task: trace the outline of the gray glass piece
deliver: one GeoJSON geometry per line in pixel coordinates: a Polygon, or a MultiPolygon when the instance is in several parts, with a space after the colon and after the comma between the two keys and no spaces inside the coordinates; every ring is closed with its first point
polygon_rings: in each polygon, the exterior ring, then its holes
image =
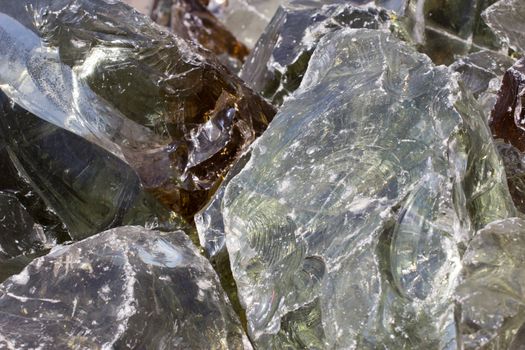
{"type": "Polygon", "coordinates": [[[367,28],[371,29],[386,28],[390,25],[389,15],[386,11],[373,8],[364,8],[356,7],[351,3],[337,3],[321,6],[317,3],[302,0],[280,7],[248,58],[240,74],[241,78],[275,105],[281,105],[284,99],[292,93],[299,87],[309,63],[311,55],[320,39],[328,33],[345,28],[367,28]]]}
{"type": "Polygon", "coordinates": [[[228,258],[225,244],[224,227],[223,218],[221,214],[225,188],[232,178],[238,174],[246,164],[250,158],[250,152],[241,157],[238,161],[232,168],[215,194],[208,204],[199,212],[195,215],[194,219],[201,246],[209,257],[213,260],[219,259],[219,255],[224,255],[224,259],[228,258]]]}
{"type": "Polygon", "coordinates": [[[129,348],[140,349],[242,349],[244,340],[242,328],[227,299],[209,262],[201,256],[182,231],[168,233],[148,230],[141,227],[126,226],[107,231],[74,244],[55,248],[50,254],[37,259],[18,275],[13,276],[0,285],[0,347],[21,349],[38,348],[60,349],[64,348],[89,349],[129,348]]]}
{"type": "Polygon", "coordinates": [[[287,2],[283,0],[211,0],[208,7],[216,16],[234,35],[238,39],[248,47],[253,48],[280,5],[287,2]]]}
{"type": "Polygon", "coordinates": [[[505,143],[502,139],[496,140],[496,145],[505,167],[506,176],[510,192],[517,209],[522,213],[525,214],[525,154],[511,144],[505,143]]]}
{"type": "Polygon", "coordinates": [[[477,99],[482,108],[485,119],[488,122],[492,110],[496,102],[503,75],[516,62],[512,58],[492,51],[484,50],[466,56],[459,59],[451,65],[451,69],[460,73],[460,79],[465,86],[470,90],[477,99]]]}
{"type": "Polygon", "coordinates": [[[480,51],[461,58],[459,59],[451,65],[451,69],[460,73],[461,77],[460,79],[476,98],[481,94],[487,90],[492,79],[497,78],[501,78],[505,73],[515,62],[515,60],[507,56],[491,51],[480,51]]]}
{"type": "Polygon", "coordinates": [[[418,45],[420,51],[426,53],[437,64],[452,64],[458,57],[466,55],[471,52],[487,49],[496,51],[505,50],[506,48],[492,30],[486,25],[481,16],[482,11],[495,2],[495,0],[411,0],[405,14],[407,16],[401,20],[409,27],[413,39],[418,45]]]}
{"type": "Polygon", "coordinates": [[[18,170],[22,172],[29,181],[31,186],[58,215],[67,227],[72,238],[78,240],[113,227],[129,224],[144,225],[151,228],[161,228],[170,230],[184,227],[184,221],[162,205],[143,189],[137,176],[127,164],[105,150],[68,131],[57,127],[35,116],[13,103],[0,92],[0,133],[3,137],[8,151],[18,170]]]}
{"type": "Polygon", "coordinates": [[[487,23],[499,36],[499,37],[511,47],[521,53],[525,53],[525,23],[523,19],[525,18],[525,2],[521,0],[500,0],[485,10],[483,14],[483,17],[487,23]]]}

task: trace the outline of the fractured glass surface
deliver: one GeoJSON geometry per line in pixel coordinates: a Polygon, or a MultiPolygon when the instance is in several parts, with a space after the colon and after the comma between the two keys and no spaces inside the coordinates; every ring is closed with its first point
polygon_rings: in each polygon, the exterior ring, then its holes
{"type": "Polygon", "coordinates": [[[462,344],[464,349],[521,349],[525,343],[525,312],[522,306],[524,301],[523,292],[525,277],[525,268],[523,259],[525,242],[525,221],[516,217],[491,223],[477,233],[464,254],[462,263],[464,267],[462,272],[463,280],[457,288],[456,293],[456,299],[461,305],[461,312],[459,316],[459,328],[462,335],[462,344]]]}
{"type": "Polygon", "coordinates": [[[247,48],[235,38],[231,32],[210,12],[203,1],[197,0],[160,0],[155,2],[155,7],[152,12],[152,18],[159,24],[169,27],[171,30],[184,39],[198,43],[215,53],[221,62],[235,72],[239,70],[249,52],[247,48]]]}
{"type": "Polygon", "coordinates": [[[139,224],[154,228],[174,229],[184,227],[183,220],[174,215],[143,189],[137,176],[130,167],[112,154],[74,134],[44,121],[14,104],[0,92],[0,133],[5,140],[7,148],[18,170],[24,173],[31,186],[57,214],[67,227],[71,237],[78,240],[89,236],[106,229],[127,224],[139,224]]]}
{"type": "Polygon", "coordinates": [[[482,11],[492,4],[496,0],[411,0],[406,13],[406,18],[403,19],[411,30],[412,38],[419,46],[419,50],[429,55],[436,64],[451,64],[459,56],[464,56],[471,52],[487,49],[498,51],[504,49],[502,43],[490,28],[484,22],[481,15],[482,11]]]}
{"type": "Polygon", "coordinates": [[[15,348],[54,348],[100,349],[109,348],[188,349],[242,349],[244,342],[249,349],[249,344],[244,338],[241,325],[221,288],[217,277],[208,261],[202,257],[182,231],[168,233],[148,230],[141,227],[127,226],[107,231],[72,245],[55,248],[50,254],[37,259],[18,275],[13,276],[0,285],[0,347],[15,348]]]}
{"type": "Polygon", "coordinates": [[[120,2],[110,4],[102,0],[16,1],[0,0],[0,88],[18,104],[30,112],[45,120],[94,142],[128,163],[138,174],[145,187],[171,208],[188,217],[202,207],[236,157],[264,130],[274,114],[273,108],[250,90],[206,52],[198,47],[162,30],[147,18],[120,2]]]}
{"type": "Polygon", "coordinates": [[[56,244],[56,238],[44,231],[43,227],[35,222],[29,213],[20,202],[15,194],[0,191],[0,283],[11,275],[20,272],[21,269],[30,262],[32,257],[38,254],[42,254],[56,244]]]}
{"type": "Polygon", "coordinates": [[[492,51],[484,50],[466,56],[459,59],[451,65],[451,69],[460,73],[460,79],[468,90],[469,89],[477,99],[483,111],[485,117],[488,122],[493,108],[496,102],[498,93],[501,83],[502,78],[507,69],[511,67],[515,62],[512,58],[492,51]]]}
{"type": "Polygon", "coordinates": [[[479,108],[473,99],[460,88],[448,68],[434,66],[429,59],[386,32],[362,29],[345,29],[323,37],[313,55],[301,85],[292,98],[287,100],[265,134],[254,144],[249,162],[226,186],[222,207],[226,243],[241,302],[246,309],[250,336],[260,348],[304,347],[376,349],[379,345],[391,348],[408,348],[415,343],[421,348],[445,348],[459,346],[455,315],[454,290],[459,281],[462,254],[476,230],[495,220],[506,218],[516,213],[506,185],[503,168],[479,108]]]}
{"type": "Polygon", "coordinates": [[[523,295],[525,231],[525,62],[525,0],[0,0],[0,348],[16,349],[341,349],[518,350],[525,345],[525,312],[523,295]]]}
{"type": "Polygon", "coordinates": [[[521,0],[500,0],[485,10],[483,14],[483,17],[487,23],[495,32],[499,34],[499,37],[515,50],[517,50],[523,54],[525,51],[525,23],[522,18],[525,18],[525,3],[521,0]]]}
{"type": "Polygon", "coordinates": [[[310,2],[300,0],[280,7],[256,46],[248,57],[240,75],[250,86],[277,105],[281,105],[284,99],[299,87],[309,63],[312,53],[320,39],[328,33],[345,28],[367,28],[371,29],[386,28],[390,25],[389,15],[386,11],[373,8],[362,8],[346,3],[338,3],[322,6],[315,2],[310,2]]]}
{"type": "Polygon", "coordinates": [[[501,140],[496,140],[496,145],[505,167],[506,176],[510,192],[517,209],[521,212],[525,214],[525,154],[512,145],[504,142],[501,140]]]}
{"type": "Polygon", "coordinates": [[[515,63],[504,75],[498,95],[497,101],[492,111],[490,119],[490,127],[495,138],[500,138],[511,144],[522,152],[525,151],[525,131],[522,126],[525,122],[525,110],[522,106],[525,99],[525,57],[515,63]]]}
{"type": "Polygon", "coordinates": [[[280,5],[286,3],[286,0],[210,0],[208,7],[224,24],[234,35],[237,38],[249,48],[253,48],[260,36],[263,32],[280,5]]]}

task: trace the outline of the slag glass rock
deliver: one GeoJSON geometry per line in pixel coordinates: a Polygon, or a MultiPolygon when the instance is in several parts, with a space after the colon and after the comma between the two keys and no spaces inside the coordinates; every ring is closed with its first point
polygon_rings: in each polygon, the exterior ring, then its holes
{"type": "Polygon", "coordinates": [[[143,189],[137,176],[129,166],[105,150],[72,133],[47,122],[33,115],[11,101],[0,92],[0,133],[3,137],[12,158],[18,170],[25,174],[31,186],[57,214],[67,227],[72,238],[78,240],[113,227],[130,224],[143,225],[152,228],[160,228],[167,230],[185,227],[184,220],[168,210],[143,189]]]}
{"type": "Polygon", "coordinates": [[[502,140],[496,140],[496,145],[499,153],[503,161],[505,169],[508,186],[513,200],[516,207],[521,213],[525,214],[525,154],[512,145],[507,143],[502,140]]]}
{"type": "MultiPolygon", "coordinates": [[[[0,131],[0,229],[2,233],[0,239],[0,282],[4,280],[11,275],[19,272],[36,256],[45,254],[53,246],[71,239],[67,228],[54,210],[47,204],[39,193],[32,187],[29,179],[16,166],[12,160],[12,152],[0,131]]],[[[2,96],[0,91],[0,118],[3,118],[7,106],[2,104],[2,96]]]]}
{"type": "Polygon", "coordinates": [[[514,216],[516,212],[505,181],[503,168],[480,110],[472,96],[464,92],[448,67],[434,66],[430,60],[385,31],[362,29],[344,29],[323,37],[314,52],[300,87],[283,106],[265,134],[252,146],[250,162],[226,185],[222,208],[226,244],[241,303],[246,309],[249,334],[256,345],[262,348],[340,348],[345,349],[410,348],[415,344],[424,349],[459,347],[456,319],[455,288],[459,282],[462,254],[476,231],[490,222],[514,216]]]}
{"type": "Polygon", "coordinates": [[[487,49],[498,51],[503,48],[502,43],[492,30],[486,25],[481,16],[481,12],[496,0],[411,0],[407,9],[404,21],[408,23],[411,30],[413,40],[418,44],[421,51],[429,55],[436,64],[451,64],[459,56],[466,55],[471,52],[487,49]]]}
{"type": "Polygon", "coordinates": [[[155,7],[152,12],[152,17],[156,23],[169,27],[175,33],[183,38],[200,44],[204,47],[212,51],[219,59],[223,63],[234,72],[238,72],[249,52],[246,46],[237,40],[234,36],[208,9],[205,2],[198,0],[160,0],[155,2],[155,7]]]}
{"type": "Polygon", "coordinates": [[[492,51],[484,50],[462,57],[451,65],[451,69],[460,73],[461,77],[460,79],[473,94],[477,98],[482,94],[487,91],[492,80],[496,78],[501,78],[505,73],[515,62],[515,60],[505,55],[492,51]]]}
{"type": "Polygon", "coordinates": [[[54,236],[45,233],[43,227],[37,223],[26,209],[20,202],[15,194],[0,191],[0,229],[2,233],[0,236],[0,283],[8,277],[19,272],[30,262],[35,255],[42,254],[55,245],[57,244],[54,236]]]}
{"type": "Polygon", "coordinates": [[[460,58],[451,65],[451,69],[460,73],[460,79],[466,87],[471,91],[478,101],[482,108],[486,120],[488,121],[496,101],[502,78],[505,73],[515,62],[511,57],[495,52],[487,50],[483,50],[460,58]]]}
{"type": "Polygon", "coordinates": [[[485,10],[483,14],[483,17],[487,23],[498,35],[505,42],[512,48],[523,54],[525,51],[525,23],[522,18],[525,18],[525,3],[521,0],[500,0],[485,10]]]}
{"type": "Polygon", "coordinates": [[[498,98],[490,117],[490,125],[494,137],[502,139],[516,147],[521,151],[525,151],[525,131],[523,127],[525,120],[525,110],[522,105],[525,97],[525,57],[515,63],[504,75],[501,87],[498,94],[498,98]]]}
{"type": "Polygon", "coordinates": [[[274,113],[273,108],[249,89],[206,51],[162,29],[147,18],[121,2],[98,0],[18,1],[0,0],[0,88],[19,105],[39,117],[99,145],[128,163],[138,174],[145,187],[177,212],[190,217],[204,204],[234,160],[266,127],[274,113]]]}
{"type": "MultiPolygon", "coordinates": [[[[250,48],[254,48],[263,32],[268,31],[267,27],[271,21],[276,21],[273,19],[280,5],[285,8],[291,3],[296,2],[293,0],[210,0],[208,7],[230,30],[235,36],[250,48]]],[[[337,0],[311,0],[302,2],[311,6],[319,9],[328,4],[333,4],[337,3],[341,4],[348,3],[365,8],[378,7],[393,11],[399,15],[404,15],[409,2],[408,0],[351,0],[347,1],[337,0]]],[[[295,22],[294,25],[304,26],[304,23],[295,22]]]]}
{"type": "Polygon", "coordinates": [[[523,257],[523,250],[525,246],[525,220],[517,218],[510,218],[492,223],[479,231],[473,239],[465,253],[462,261],[464,268],[462,272],[463,280],[457,288],[456,299],[461,306],[458,322],[462,343],[464,349],[522,349],[525,342],[525,312],[522,307],[524,300],[523,292],[525,277],[525,265],[523,257]]]}
{"type": "Polygon", "coordinates": [[[517,208],[523,213],[525,213],[525,153],[525,132],[522,125],[525,121],[525,112],[522,106],[525,94],[525,59],[521,59],[508,69],[503,77],[502,83],[497,96],[497,100],[491,113],[489,122],[493,135],[498,141],[498,148],[504,162],[510,191],[517,208]]]}
{"type": "Polygon", "coordinates": [[[348,3],[338,3],[321,6],[315,2],[300,0],[280,7],[259,41],[248,57],[240,75],[254,90],[259,92],[276,105],[281,105],[284,99],[299,87],[309,63],[311,55],[320,39],[326,34],[346,27],[351,28],[367,28],[371,29],[388,28],[390,23],[389,15],[386,11],[373,8],[360,8],[348,3]]]}
{"type": "Polygon", "coordinates": [[[237,38],[249,48],[253,48],[259,38],[272,18],[278,8],[281,4],[286,3],[286,0],[211,0],[208,5],[211,12],[215,14],[233,34],[237,38]]]}
{"type": "Polygon", "coordinates": [[[247,152],[234,164],[222,183],[208,204],[200,211],[195,215],[194,220],[196,227],[200,245],[204,250],[209,258],[214,262],[224,261],[228,259],[225,243],[224,226],[223,218],[221,213],[224,196],[224,192],[227,185],[242,169],[246,164],[250,158],[250,152],[247,152]]]}
{"type": "Polygon", "coordinates": [[[182,231],[166,233],[133,226],[126,226],[106,231],[75,244],[55,248],[50,254],[37,259],[19,274],[11,277],[0,285],[0,347],[15,348],[73,348],[92,349],[96,348],[201,349],[242,349],[245,342],[241,325],[219,283],[218,278],[208,261],[202,257],[182,231]]]}

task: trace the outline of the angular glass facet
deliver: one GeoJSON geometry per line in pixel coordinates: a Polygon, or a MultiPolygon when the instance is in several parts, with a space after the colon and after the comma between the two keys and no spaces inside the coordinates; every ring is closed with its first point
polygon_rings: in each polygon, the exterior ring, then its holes
{"type": "Polygon", "coordinates": [[[457,57],[466,55],[470,52],[478,51],[483,49],[498,50],[502,49],[502,43],[486,25],[481,17],[481,12],[496,0],[411,0],[406,13],[406,18],[401,19],[411,28],[412,39],[418,44],[420,51],[428,54],[436,64],[450,64],[455,61],[457,57]]]}
{"type": "Polygon", "coordinates": [[[525,98],[525,59],[522,59],[517,62],[504,74],[502,83],[499,89],[495,103],[491,113],[489,123],[494,137],[500,139],[497,144],[500,153],[504,162],[509,188],[516,207],[523,213],[525,213],[525,153],[525,132],[522,125],[525,121],[525,112],[523,108],[523,102],[525,98]]]}
{"type": "Polygon", "coordinates": [[[309,63],[312,53],[320,39],[328,33],[336,31],[346,27],[351,28],[367,28],[371,29],[388,28],[389,22],[389,15],[386,11],[373,8],[359,8],[347,3],[331,4],[323,6],[315,2],[311,3],[307,1],[296,1],[285,6],[280,7],[248,58],[240,74],[241,78],[257,91],[277,105],[281,105],[284,99],[299,87],[309,63]]]}
{"type": "Polygon", "coordinates": [[[451,65],[451,69],[460,73],[460,79],[463,83],[465,87],[469,89],[477,99],[483,110],[484,116],[488,122],[491,112],[496,102],[498,91],[500,87],[502,78],[507,69],[511,67],[515,62],[512,58],[492,51],[484,50],[466,56],[459,59],[451,65]]]}
{"type": "Polygon", "coordinates": [[[506,176],[510,192],[513,200],[516,207],[521,213],[525,213],[525,154],[512,145],[504,142],[501,140],[497,140],[496,145],[503,161],[505,168],[506,176]]]}
{"type": "Polygon", "coordinates": [[[99,0],[83,1],[64,0],[20,1],[0,0],[0,88],[19,105],[41,118],[94,142],[128,163],[137,172],[145,187],[173,209],[188,217],[202,207],[236,157],[264,130],[274,114],[273,108],[250,90],[205,51],[165,31],[123,3],[99,0]]]}
{"type": "Polygon", "coordinates": [[[521,0],[500,0],[485,10],[483,14],[483,17],[489,26],[491,28],[497,33],[499,37],[511,47],[521,53],[525,53],[525,23],[523,19],[525,18],[525,2],[521,0]]]}
{"type": "Polygon", "coordinates": [[[160,0],[155,2],[155,7],[152,12],[152,17],[157,23],[168,27],[175,33],[184,39],[198,43],[211,51],[218,56],[219,60],[233,71],[237,72],[241,66],[249,52],[247,48],[235,38],[231,32],[210,12],[203,1],[197,0],[160,0]]]}
{"type": "Polygon", "coordinates": [[[490,126],[494,137],[502,139],[511,144],[522,152],[525,151],[525,131],[523,126],[525,122],[525,110],[522,105],[525,100],[525,57],[517,62],[505,73],[495,106],[491,113],[490,126]]]}
{"type": "Polygon", "coordinates": [[[0,191],[0,283],[8,277],[19,272],[30,262],[32,257],[36,255],[41,254],[55,245],[56,243],[55,237],[44,231],[43,227],[35,222],[29,213],[20,202],[15,194],[0,191]]]}
{"type": "Polygon", "coordinates": [[[211,200],[202,210],[195,215],[194,220],[196,226],[200,244],[208,256],[213,260],[227,260],[227,253],[225,245],[224,226],[223,217],[221,214],[224,192],[227,185],[242,169],[246,164],[250,158],[250,152],[244,155],[236,162],[211,200]]]}
{"type": "Polygon", "coordinates": [[[138,224],[153,228],[176,229],[185,225],[182,219],[178,218],[143,189],[137,176],[130,167],[112,154],[76,135],[40,119],[16,105],[0,92],[0,133],[5,140],[7,149],[16,166],[29,180],[31,186],[57,214],[67,227],[72,238],[79,240],[106,229],[127,224],[138,224]]]}
{"type": "Polygon", "coordinates": [[[182,231],[164,233],[133,226],[126,226],[107,231],[72,245],[56,248],[47,256],[37,259],[18,275],[13,276],[0,285],[0,347],[29,348],[61,348],[96,349],[102,348],[201,349],[243,349],[243,331],[239,321],[221,288],[217,277],[208,261],[202,257],[182,231]]]}
{"type": "Polygon", "coordinates": [[[476,234],[463,256],[462,263],[464,267],[462,274],[463,280],[457,288],[455,299],[462,306],[458,321],[463,349],[521,349],[525,343],[525,312],[522,306],[525,301],[523,292],[525,277],[525,263],[523,258],[525,246],[525,220],[516,218],[512,218],[492,223],[476,234]]]}
{"type": "Polygon", "coordinates": [[[458,59],[450,68],[461,74],[461,80],[465,85],[474,95],[477,98],[488,89],[491,82],[494,78],[501,78],[505,73],[515,62],[512,58],[492,51],[480,51],[458,59]]]}
{"type": "Polygon", "coordinates": [[[208,7],[225,25],[234,35],[237,38],[249,48],[253,48],[259,38],[272,18],[279,6],[285,2],[284,0],[210,0],[208,7]]]}
{"type": "Polygon", "coordinates": [[[419,54],[387,32],[362,29],[345,29],[323,37],[314,52],[300,88],[284,104],[267,131],[253,146],[249,163],[226,185],[222,208],[226,244],[241,303],[246,309],[249,331],[253,341],[262,348],[378,348],[409,348],[415,344],[426,349],[459,346],[455,316],[454,289],[459,279],[461,255],[476,230],[493,221],[516,214],[505,182],[503,168],[479,108],[470,95],[463,92],[448,68],[434,66],[426,56],[419,54]]]}

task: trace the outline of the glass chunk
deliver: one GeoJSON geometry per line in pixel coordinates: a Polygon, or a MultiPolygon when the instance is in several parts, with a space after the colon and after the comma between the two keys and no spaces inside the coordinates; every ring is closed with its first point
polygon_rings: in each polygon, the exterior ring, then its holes
{"type": "Polygon", "coordinates": [[[501,87],[499,91],[497,101],[491,114],[490,125],[494,137],[502,139],[511,144],[522,152],[525,151],[525,131],[523,128],[525,121],[525,109],[522,108],[523,101],[525,101],[525,57],[514,64],[504,75],[501,87]]]}
{"type": "Polygon", "coordinates": [[[99,145],[129,164],[138,174],[145,188],[156,195],[161,201],[179,213],[189,218],[205,204],[233,162],[242,152],[265,128],[275,113],[272,107],[249,89],[206,51],[164,31],[150,20],[121,2],[58,0],[35,1],[25,0],[16,2],[9,1],[0,10],[0,88],[19,105],[39,117],[99,145]]]}
{"type": "Polygon", "coordinates": [[[429,55],[436,64],[444,64],[448,65],[454,62],[457,58],[479,50],[488,49],[496,51],[503,50],[504,47],[498,37],[486,25],[481,16],[482,11],[492,4],[496,0],[411,0],[406,12],[406,16],[403,20],[411,30],[412,37],[419,46],[419,50],[429,55]]]}
{"type": "Polygon", "coordinates": [[[200,44],[217,55],[220,61],[230,68],[233,72],[238,72],[249,52],[246,46],[237,40],[229,30],[211,13],[203,2],[199,0],[160,0],[155,3],[155,7],[152,12],[152,18],[159,24],[169,27],[174,33],[187,40],[200,44]]]}
{"type": "Polygon", "coordinates": [[[458,320],[463,348],[468,349],[519,349],[523,346],[525,337],[525,314],[522,308],[523,301],[523,281],[525,281],[523,257],[525,230],[525,220],[517,218],[512,218],[492,223],[476,234],[465,253],[462,262],[464,268],[462,272],[463,280],[457,288],[456,299],[461,305],[461,312],[458,320]]]}
{"type": "Polygon", "coordinates": [[[45,233],[43,227],[35,222],[29,213],[14,194],[0,191],[0,229],[2,233],[0,236],[0,282],[4,280],[8,277],[19,272],[31,259],[33,255],[41,254],[55,245],[57,243],[51,235],[45,233]]]}
{"type": "Polygon", "coordinates": [[[29,348],[131,348],[204,349],[242,349],[244,342],[249,349],[249,342],[244,338],[241,325],[221,287],[216,275],[208,261],[202,257],[182,231],[170,232],[151,231],[138,226],[126,226],[113,229],[68,246],[56,247],[50,254],[37,259],[19,274],[11,277],[0,285],[0,347],[29,348]]]}
{"type": "Polygon", "coordinates": [[[322,6],[314,2],[296,1],[288,5],[280,7],[259,41],[247,59],[240,74],[241,78],[257,91],[277,105],[281,105],[284,99],[299,87],[309,63],[312,53],[320,39],[328,33],[345,28],[389,28],[389,15],[386,11],[373,8],[361,8],[345,3],[339,3],[322,6]]]}
{"type": "Polygon", "coordinates": [[[525,213],[525,154],[510,144],[506,143],[501,140],[497,140],[496,145],[503,161],[505,168],[506,176],[510,192],[517,209],[522,213],[525,213]]]}
{"type": "Polygon", "coordinates": [[[525,53],[525,24],[523,20],[525,16],[525,3],[521,0],[500,0],[485,10],[483,14],[483,17],[489,26],[491,28],[497,33],[499,37],[511,47],[521,53],[525,53]]]}
{"type": "Polygon", "coordinates": [[[267,131],[254,143],[248,163],[226,186],[221,208],[226,244],[241,303],[246,309],[249,333],[256,346],[263,348],[300,347],[306,344],[320,344],[325,348],[410,348],[415,344],[425,349],[459,347],[455,315],[454,288],[459,282],[462,254],[477,230],[488,223],[517,214],[505,181],[503,168],[479,108],[471,95],[463,91],[448,68],[434,66],[430,60],[385,31],[364,29],[345,29],[323,36],[314,52],[299,88],[283,105],[267,131]]]}
{"type": "Polygon", "coordinates": [[[451,69],[460,73],[460,79],[463,83],[473,94],[477,99],[484,113],[486,119],[488,122],[492,109],[497,101],[497,94],[501,84],[501,80],[506,70],[512,66],[515,62],[512,58],[492,51],[484,50],[466,56],[459,59],[451,65],[451,69]]]}
{"type": "Polygon", "coordinates": [[[253,48],[259,38],[274,15],[279,6],[286,1],[281,0],[210,0],[208,7],[224,24],[233,34],[237,38],[249,48],[253,48]]]}
{"type": "Polygon", "coordinates": [[[144,191],[137,176],[128,165],[103,149],[72,133],[44,121],[11,102],[5,95],[0,93],[0,130],[9,152],[17,167],[28,179],[32,187],[58,215],[67,227],[72,238],[81,239],[106,229],[127,224],[139,224],[154,228],[172,229],[184,227],[184,221],[173,214],[149,194],[144,191]]]}

